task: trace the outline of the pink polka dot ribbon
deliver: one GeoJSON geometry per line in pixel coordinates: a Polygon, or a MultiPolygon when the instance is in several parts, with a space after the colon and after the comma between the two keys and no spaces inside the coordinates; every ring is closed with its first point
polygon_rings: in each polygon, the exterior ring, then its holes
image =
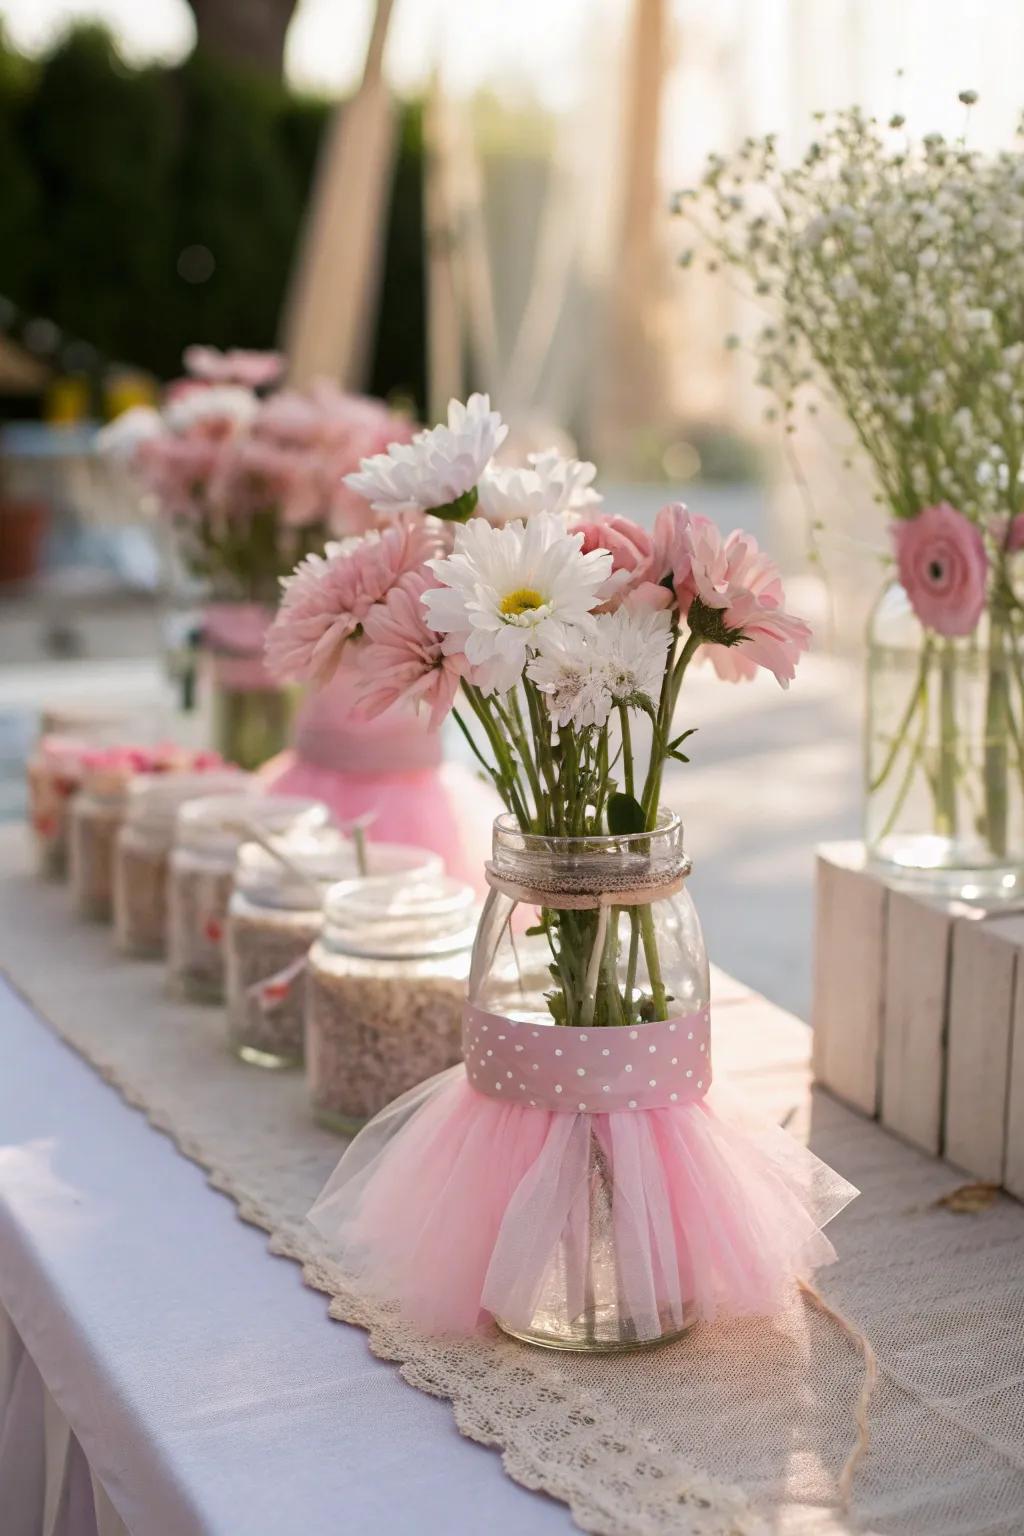
{"type": "Polygon", "coordinates": [[[707,1008],[667,1020],[627,1026],[582,1029],[514,1020],[466,1004],[463,1017],[463,1055],[469,1084],[477,1091],[495,1099],[559,1112],[606,1112],[670,1107],[700,1100],[711,1085],[710,1016],[707,1008]]]}

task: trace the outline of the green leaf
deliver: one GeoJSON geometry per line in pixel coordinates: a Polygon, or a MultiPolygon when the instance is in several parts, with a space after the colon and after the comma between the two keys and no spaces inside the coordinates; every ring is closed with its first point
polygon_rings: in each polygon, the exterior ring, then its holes
{"type": "Polygon", "coordinates": [[[451,502],[428,510],[436,517],[442,520],[463,523],[467,522],[474,511],[478,500],[478,489],[474,486],[451,502]]]}
{"type": "Polygon", "coordinates": [[[646,830],[645,816],[641,806],[634,797],[622,792],[616,792],[609,797],[607,805],[607,822],[610,833],[622,836],[641,833],[646,830]]]}
{"type": "Polygon", "coordinates": [[[695,733],[698,728],[692,727],[682,732],[668,744],[668,751],[673,752],[680,746],[682,742],[695,733]]]}

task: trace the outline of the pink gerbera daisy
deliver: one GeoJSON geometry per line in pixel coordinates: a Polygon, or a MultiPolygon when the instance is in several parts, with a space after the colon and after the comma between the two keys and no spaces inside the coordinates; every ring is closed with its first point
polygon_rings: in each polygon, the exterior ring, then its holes
{"type": "Polygon", "coordinates": [[[437,551],[437,539],[422,522],[402,521],[380,533],[373,530],[362,537],[326,545],[325,555],[310,554],[283,583],[283,599],[267,638],[266,653],[269,669],[280,679],[325,683],[334,674],[346,642],[355,634],[375,603],[381,602],[402,577],[419,568],[437,551]]]}
{"type": "Polygon", "coordinates": [[[655,569],[670,574],[681,614],[686,617],[692,633],[703,640],[701,654],[710,660],[719,676],[728,681],[750,680],[760,666],[772,672],[783,688],[793,679],[799,657],[809,646],[812,631],[804,621],[786,612],[780,572],[751,535],[736,529],[724,539],[711,519],[689,513],[682,505],[663,508],[655,524],[655,569]]]}
{"type": "Polygon", "coordinates": [[[430,729],[437,729],[451,709],[466,664],[462,655],[444,655],[442,647],[443,636],[428,627],[421,598],[424,591],[434,583],[429,571],[406,574],[384,601],[371,609],[363,622],[364,643],[359,654],[361,709],[371,719],[399,703],[428,708],[430,729]]]}

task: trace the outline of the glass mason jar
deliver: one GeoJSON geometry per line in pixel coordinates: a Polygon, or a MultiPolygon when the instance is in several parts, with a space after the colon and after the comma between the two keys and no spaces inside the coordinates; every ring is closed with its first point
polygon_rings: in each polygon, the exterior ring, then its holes
{"type": "Polygon", "coordinates": [[[261,794],[254,780],[246,790],[192,800],[177,810],[174,846],[170,856],[167,889],[167,958],[169,987],[174,994],[198,1001],[222,1001],[224,994],[224,939],[238,848],[256,832],[264,836],[325,826],[330,819],[327,807],[315,800],[261,794]]]}
{"type": "Polygon", "coordinates": [[[289,739],[296,695],[294,688],[278,683],[267,671],[263,657],[264,639],[274,611],[257,603],[212,603],[205,612],[202,630],[200,685],[209,712],[212,743],[226,760],[249,770],[259,767],[284,749],[289,739]]]}
{"type": "Polygon", "coordinates": [[[166,886],[177,811],[188,801],[213,794],[241,792],[247,777],[236,770],[209,772],[184,772],[140,777],[130,784],[123,820],[116,838],[113,877],[113,913],[116,944],[123,954],[141,958],[158,958],[165,953],[167,914],[166,886]]]}
{"type": "Polygon", "coordinates": [[[304,1053],[305,976],[308,952],[322,928],[324,899],[328,889],[337,882],[399,876],[427,878],[443,874],[440,858],[422,849],[370,842],[366,847],[367,875],[359,875],[355,846],[333,827],[323,828],[270,839],[280,858],[259,843],[246,843],[239,849],[228,913],[225,957],[228,1039],[231,1049],[248,1064],[274,1069],[302,1065],[304,1053]]]}
{"type": "MultiPolygon", "coordinates": [[[[509,814],[496,820],[489,876],[492,886],[480,922],[470,975],[469,1004],[482,1013],[554,1029],[571,1027],[583,1038],[607,1028],[629,1032],[644,1023],[696,1013],[709,1008],[709,967],[699,918],[684,882],[689,870],[678,816],[662,811],[654,832],[626,836],[564,837],[524,834],[509,814]]],[[[615,1175],[600,1139],[600,1113],[592,1120],[589,1167],[589,1218],[584,1230],[565,1230],[551,1258],[529,1328],[501,1326],[524,1341],[550,1348],[597,1352],[646,1347],[680,1334],[679,1319],[665,1317],[661,1334],[641,1337],[624,1301],[612,1217],[615,1175]],[[567,1275],[585,1275],[582,1297],[572,1295],[567,1275]]],[[[579,1083],[571,1091],[572,1101],[585,1090],[579,1083]]],[[[566,1107],[591,1108],[584,1100],[566,1107]]]]}
{"type": "Polygon", "coordinates": [[[70,806],[81,785],[83,774],[82,757],[87,748],[81,739],[55,734],[48,734],[41,737],[26,766],[30,826],[35,846],[37,867],[41,874],[52,879],[62,878],[67,870],[70,806]]]}
{"type": "Polygon", "coordinates": [[[68,870],[73,903],[78,915],[91,921],[108,922],[112,915],[115,846],[127,805],[129,781],[122,773],[99,770],[84,775],[81,787],[71,802],[68,841],[68,870]]]}
{"type": "Polygon", "coordinates": [[[478,910],[471,886],[441,875],[425,877],[351,881],[332,888],[325,901],[323,933],[310,952],[306,996],[306,1072],[316,1120],[348,1136],[388,1103],[421,1081],[461,1061],[462,1014],[478,910]]]}
{"type": "Polygon", "coordinates": [[[1024,885],[1024,664],[1020,632],[1009,615],[987,609],[971,636],[948,639],[921,625],[902,586],[895,582],[884,591],[869,621],[867,666],[865,842],[870,859],[891,877],[939,896],[986,902],[1019,897],[1024,885]]]}

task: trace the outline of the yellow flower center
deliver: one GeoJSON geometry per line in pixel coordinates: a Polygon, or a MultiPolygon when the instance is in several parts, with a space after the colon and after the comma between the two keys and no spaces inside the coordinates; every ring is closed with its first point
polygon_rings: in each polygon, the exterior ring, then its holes
{"type": "Polygon", "coordinates": [[[500,611],[503,616],[519,616],[526,612],[538,609],[544,605],[544,598],[536,590],[528,588],[519,588],[505,596],[500,605],[500,611]]]}

